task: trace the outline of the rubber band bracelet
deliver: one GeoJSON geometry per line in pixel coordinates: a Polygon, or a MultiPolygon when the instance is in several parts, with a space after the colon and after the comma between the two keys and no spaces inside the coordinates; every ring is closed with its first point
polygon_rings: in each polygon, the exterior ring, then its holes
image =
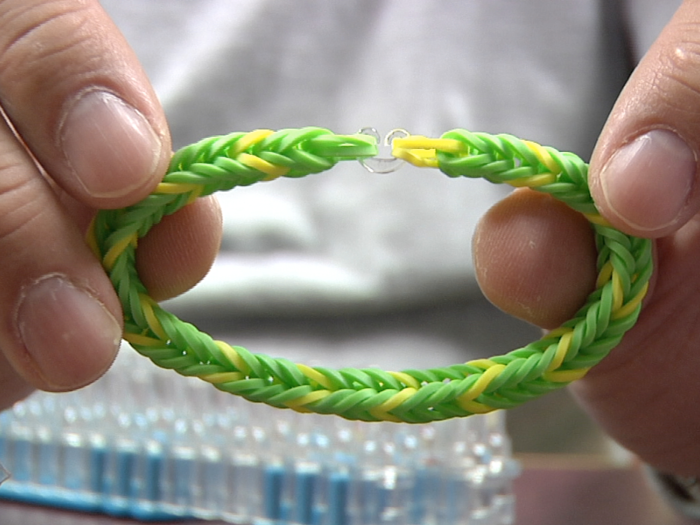
{"type": "Polygon", "coordinates": [[[280,177],[300,177],[328,170],[342,160],[365,160],[377,155],[377,139],[364,134],[338,135],[319,127],[276,131],[262,130],[209,138],[175,152],[168,173],[152,194],[138,204],[123,209],[100,211],[94,220],[87,238],[109,275],[123,306],[125,325],[124,340],[156,364],[188,376],[196,376],[218,388],[253,401],[303,412],[334,414],[354,420],[423,423],[513,407],[584,376],[588,370],[606,356],[636,322],[652,271],[651,241],[626,235],[610,226],[597,212],[587,185],[587,165],[577,156],[510,136],[454,130],[437,139],[418,136],[395,137],[392,155],[420,167],[436,167],[450,177],[480,178],[548,193],[584,215],[592,224],[598,249],[598,285],[575,316],[539,340],[502,355],[434,369],[393,371],[374,369],[313,367],[263,355],[214,339],[160,307],[148,294],[135,269],[136,244],[164,215],[171,214],[201,196],[280,177]]]}

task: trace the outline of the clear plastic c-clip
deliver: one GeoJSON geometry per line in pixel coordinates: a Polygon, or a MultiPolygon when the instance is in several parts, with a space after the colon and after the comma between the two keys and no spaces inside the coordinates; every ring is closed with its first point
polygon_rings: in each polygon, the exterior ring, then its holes
{"type": "Polygon", "coordinates": [[[368,127],[360,130],[359,133],[374,137],[377,141],[379,152],[377,156],[360,160],[360,162],[370,173],[379,173],[383,174],[393,172],[400,168],[405,162],[405,161],[392,155],[391,152],[393,140],[397,138],[404,138],[410,135],[406,130],[400,129],[395,129],[389,132],[382,141],[379,132],[374,128],[368,127]]]}

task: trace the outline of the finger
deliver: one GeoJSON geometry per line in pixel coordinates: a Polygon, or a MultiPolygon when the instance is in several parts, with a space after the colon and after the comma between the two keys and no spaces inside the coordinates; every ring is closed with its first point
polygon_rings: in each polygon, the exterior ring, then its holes
{"type": "Polygon", "coordinates": [[[495,205],[484,215],[476,229],[473,242],[473,255],[477,279],[485,296],[498,307],[510,314],[544,328],[553,328],[570,318],[580,307],[594,288],[596,276],[596,250],[590,225],[583,217],[552,197],[527,190],[519,190],[495,205]]]}
{"type": "Polygon", "coordinates": [[[17,131],[50,176],[71,195],[94,208],[122,207],[144,197],[151,191],[166,168],[170,151],[170,141],[164,115],[142,69],[133,53],[97,1],[6,0],[0,3],[0,101],[17,131]]]}
{"type": "MultiPolygon", "coordinates": [[[[160,223],[154,226],[144,238],[140,239],[136,255],[136,267],[142,281],[146,286],[151,296],[158,301],[165,300],[181,294],[193,287],[207,274],[219,250],[222,236],[222,218],[220,206],[214,195],[198,199],[172,215],[165,216],[160,223]]],[[[60,203],[81,231],[86,233],[96,212],[63,192],[58,191],[57,195],[60,203]]]]}
{"type": "Polygon", "coordinates": [[[34,390],[29,383],[22,378],[10,364],[4,355],[0,352],[0,411],[10,407],[16,402],[21,400],[28,396],[34,390]]]}
{"type": "Polygon", "coordinates": [[[121,338],[120,306],[109,281],[85,243],[82,234],[59,203],[53,190],[41,175],[24,149],[16,140],[7,126],[0,124],[0,255],[0,274],[6,277],[0,281],[0,349],[21,378],[35,387],[52,390],[67,390],[87,384],[103,373],[114,359],[121,338]]]}
{"type": "Polygon", "coordinates": [[[605,217],[615,226],[630,234],[655,238],[676,230],[700,209],[700,186],[698,182],[698,161],[700,154],[700,1],[686,1],[637,67],[620,96],[599,139],[590,165],[590,178],[592,194],[605,217]]]}
{"type": "Polygon", "coordinates": [[[197,201],[166,217],[147,234],[139,243],[136,258],[136,265],[139,276],[153,298],[158,301],[174,297],[183,293],[198,283],[208,272],[220,247],[222,232],[222,217],[218,201],[212,196],[197,201]]]}

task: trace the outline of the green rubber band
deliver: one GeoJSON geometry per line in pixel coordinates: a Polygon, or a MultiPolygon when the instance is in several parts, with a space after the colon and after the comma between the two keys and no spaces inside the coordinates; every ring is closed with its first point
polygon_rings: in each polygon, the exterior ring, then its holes
{"type": "Polygon", "coordinates": [[[337,135],[320,127],[274,131],[262,130],[209,138],[175,152],[167,174],[155,192],[139,203],[123,209],[99,211],[87,238],[108,273],[123,306],[126,341],[157,365],[210,382],[218,389],[273,406],[367,421],[397,421],[420,423],[514,407],[577,379],[602,360],[636,322],[652,271],[651,240],[626,235],[613,228],[600,216],[591,197],[587,181],[588,166],[579,157],[507,135],[492,135],[453,129],[438,139],[411,136],[394,140],[395,155],[418,166],[435,167],[451,177],[481,178],[547,193],[585,215],[592,224],[598,252],[598,285],[574,317],[541,339],[503,355],[440,368],[394,372],[372,369],[310,367],[281,358],[273,358],[220,342],[161,308],[149,295],[135,268],[135,253],[138,239],[146,235],[153,225],[199,197],[284,176],[300,177],[329,170],[340,161],[366,159],[377,155],[376,139],[365,135],[337,135]]]}

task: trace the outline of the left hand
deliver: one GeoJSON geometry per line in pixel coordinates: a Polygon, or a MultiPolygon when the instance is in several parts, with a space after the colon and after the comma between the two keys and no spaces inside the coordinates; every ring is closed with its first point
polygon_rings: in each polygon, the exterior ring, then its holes
{"type": "MultiPolygon", "coordinates": [[[[147,197],[163,176],[171,155],[171,143],[165,115],[148,80],[132,50],[96,0],[0,0],[0,243],[0,410],[27,395],[34,388],[56,391],[76,389],[93,381],[108,369],[118,350],[122,328],[120,303],[111,282],[85,242],[85,227],[97,209],[125,207],[147,197]]],[[[160,224],[140,245],[137,256],[140,273],[152,296],[161,299],[184,291],[206,272],[217,250],[221,231],[220,216],[214,199],[202,199],[160,224]]]]}

